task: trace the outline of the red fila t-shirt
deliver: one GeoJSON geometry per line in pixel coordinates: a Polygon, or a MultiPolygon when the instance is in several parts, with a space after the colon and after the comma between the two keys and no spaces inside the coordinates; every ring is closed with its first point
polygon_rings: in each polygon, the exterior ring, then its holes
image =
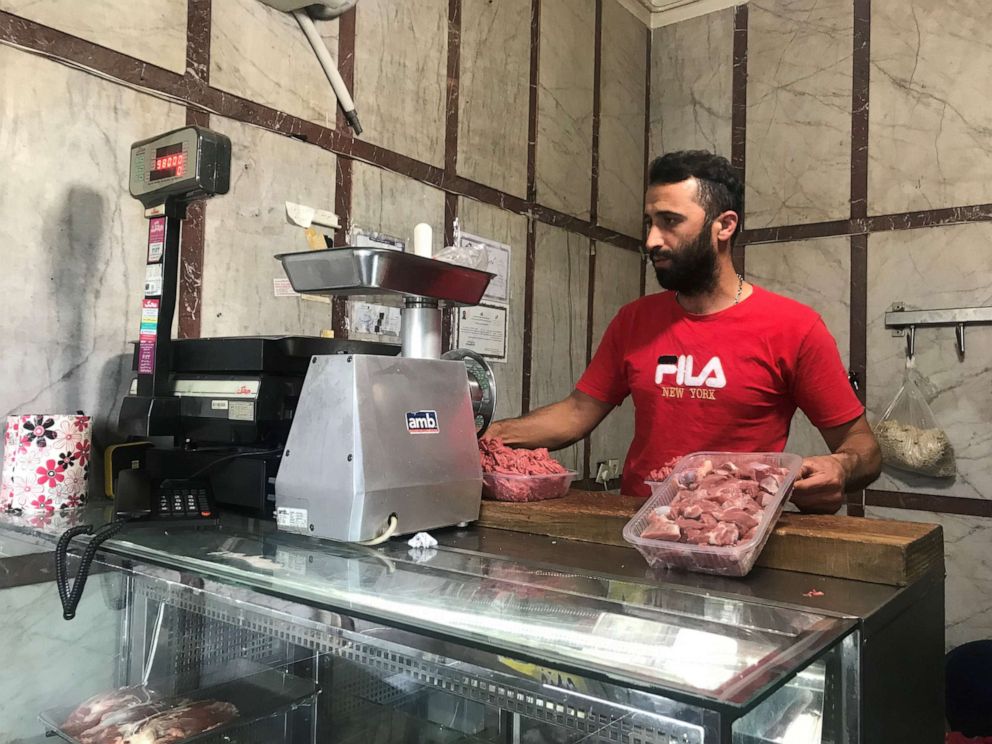
{"type": "Polygon", "coordinates": [[[783,451],[793,416],[798,406],[819,429],[851,422],[864,412],[848,380],[835,342],[819,315],[809,307],[755,286],[752,294],[740,304],[710,315],[690,315],[676,301],[673,291],[650,295],[624,306],[610,324],[589,367],[578,382],[577,389],[603,402],[618,405],[630,394],[635,408],[635,434],[626,459],[621,486],[622,493],[646,497],[651,491],[643,483],[648,473],[675,457],[697,451],[783,451]]]}

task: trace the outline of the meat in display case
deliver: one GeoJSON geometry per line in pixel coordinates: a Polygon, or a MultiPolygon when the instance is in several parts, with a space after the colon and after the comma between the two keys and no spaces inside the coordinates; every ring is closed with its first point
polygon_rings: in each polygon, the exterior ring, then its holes
{"type": "MultiPolygon", "coordinates": [[[[123,533],[109,543],[91,581],[101,587],[86,593],[74,623],[91,623],[87,642],[54,650],[88,673],[73,684],[27,690],[21,702],[41,720],[21,717],[16,724],[25,736],[51,733],[81,744],[177,744],[181,742],[592,742],[708,744],[858,742],[856,621],[664,584],[640,587],[492,555],[445,549],[417,551],[395,543],[377,550],[269,532],[264,525],[240,532],[230,529],[167,534],[146,530],[123,533]]],[[[53,650],[38,646],[30,650],[40,663],[53,650]]]]}

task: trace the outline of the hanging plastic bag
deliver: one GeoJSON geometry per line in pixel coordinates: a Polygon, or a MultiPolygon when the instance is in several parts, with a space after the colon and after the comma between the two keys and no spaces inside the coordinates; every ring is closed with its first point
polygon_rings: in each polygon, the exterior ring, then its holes
{"type": "Polygon", "coordinates": [[[434,254],[435,259],[483,271],[487,270],[489,261],[487,247],[483,244],[472,241],[462,235],[457,217],[454,221],[454,245],[445,247],[440,251],[434,254]]]}
{"type": "Polygon", "coordinates": [[[884,464],[902,470],[930,477],[953,477],[956,473],[955,457],[952,445],[945,431],[938,425],[924,393],[930,383],[916,371],[913,358],[908,358],[902,386],[874,429],[881,451],[884,464]]]}

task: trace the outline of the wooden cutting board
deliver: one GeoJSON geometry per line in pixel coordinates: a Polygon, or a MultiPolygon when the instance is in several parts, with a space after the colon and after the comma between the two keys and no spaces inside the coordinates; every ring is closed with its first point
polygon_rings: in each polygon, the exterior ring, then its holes
{"type": "MultiPolygon", "coordinates": [[[[784,513],[756,563],[760,566],[904,587],[935,567],[943,568],[943,549],[942,528],[938,525],[915,522],[784,513]]],[[[644,502],[640,499],[588,491],[571,490],[564,498],[526,504],[483,501],[479,526],[489,527],[611,545],[628,546],[622,536],[622,528],[644,502]]]]}

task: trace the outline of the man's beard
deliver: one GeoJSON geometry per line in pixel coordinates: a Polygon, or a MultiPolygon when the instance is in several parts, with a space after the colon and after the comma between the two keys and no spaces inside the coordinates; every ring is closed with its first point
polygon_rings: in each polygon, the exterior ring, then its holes
{"type": "Polygon", "coordinates": [[[650,256],[652,260],[657,257],[671,259],[669,264],[666,268],[655,267],[656,276],[659,283],[664,289],[676,291],[687,296],[693,296],[712,291],[716,286],[718,278],[717,255],[710,241],[710,234],[713,221],[708,220],[693,241],[675,251],[670,251],[666,249],[654,251],[650,256]]]}

